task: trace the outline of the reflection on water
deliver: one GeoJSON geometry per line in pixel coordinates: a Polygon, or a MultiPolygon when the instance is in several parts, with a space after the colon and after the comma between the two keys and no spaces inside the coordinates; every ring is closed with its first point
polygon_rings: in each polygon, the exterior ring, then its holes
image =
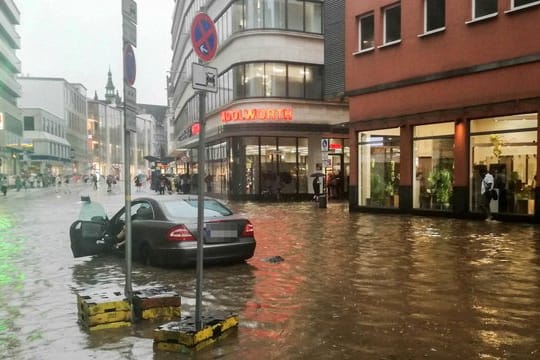
{"type": "MultiPolygon", "coordinates": [[[[258,243],[255,256],[244,264],[208,267],[204,272],[203,311],[224,310],[239,313],[239,330],[197,354],[196,359],[458,359],[532,359],[540,357],[540,248],[538,227],[529,225],[479,222],[447,219],[349,213],[346,204],[330,203],[327,209],[320,209],[311,204],[231,203],[232,208],[249,215],[254,225],[258,243]],[[278,255],[284,258],[284,262],[272,263],[264,260],[278,255]]],[[[140,322],[129,328],[86,333],[77,324],[76,289],[89,287],[123,289],[125,280],[124,261],[114,256],[73,259],[67,241],[69,223],[78,215],[75,207],[66,218],[53,220],[54,235],[49,231],[45,219],[36,216],[33,230],[26,229],[15,214],[1,213],[0,273],[0,354],[15,359],[58,359],[68,352],[72,358],[117,359],[191,359],[193,354],[153,353],[151,332],[160,322],[140,322]],[[38,252],[36,234],[40,235],[38,252]]],[[[182,310],[185,315],[194,315],[196,269],[163,269],[133,264],[133,286],[168,285],[182,295],[182,310]]],[[[47,205],[37,202],[36,213],[47,205]]]]}

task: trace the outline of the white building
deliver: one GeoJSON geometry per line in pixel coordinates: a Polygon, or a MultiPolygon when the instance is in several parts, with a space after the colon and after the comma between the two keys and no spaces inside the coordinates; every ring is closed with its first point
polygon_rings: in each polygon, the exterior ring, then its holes
{"type": "Polygon", "coordinates": [[[210,192],[232,198],[310,198],[313,191],[311,174],[318,171],[341,174],[341,189],[345,190],[349,166],[348,128],[342,125],[348,122],[348,105],[340,98],[328,100],[325,95],[325,40],[323,30],[323,1],[298,1],[264,0],[264,7],[259,1],[241,0],[232,2],[224,0],[210,1],[176,1],[172,30],[173,57],[170,70],[169,89],[170,122],[169,153],[177,157],[177,171],[193,175],[197,173],[197,151],[200,127],[199,116],[199,99],[192,87],[192,66],[199,61],[191,43],[193,18],[203,8],[216,25],[217,39],[206,45],[218,44],[215,58],[205,65],[217,68],[216,93],[207,92],[205,109],[206,159],[205,178],[211,179],[210,192]],[[323,139],[330,145],[327,149],[320,146],[323,139]]]}
{"type": "Polygon", "coordinates": [[[62,78],[34,77],[20,77],[18,80],[22,87],[22,95],[19,101],[20,108],[41,108],[62,119],[63,119],[66,130],[66,138],[70,145],[72,165],[71,169],[66,169],[65,175],[72,174],[83,174],[87,172],[90,164],[90,159],[87,147],[87,100],[86,96],[87,90],[83,85],[76,83],[71,83],[62,78]]]}
{"type": "Polygon", "coordinates": [[[20,13],[13,0],[1,0],[0,5],[0,104],[0,174],[15,175],[20,172],[19,163],[21,148],[21,142],[23,134],[22,114],[17,106],[17,100],[21,95],[21,87],[17,80],[16,76],[21,70],[21,63],[15,54],[16,50],[20,48],[21,39],[14,27],[20,23],[20,13]]]}
{"type": "Polygon", "coordinates": [[[64,174],[71,166],[71,148],[70,144],[66,139],[66,130],[65,123],[63,119],[43,109],[37,108],[22,108],[24,123],[24,138],[23,143],[24,155],[21,169],[23,174],[29,176],[34,176],[40,174],[45,177],[57,174],[64,174]]]}

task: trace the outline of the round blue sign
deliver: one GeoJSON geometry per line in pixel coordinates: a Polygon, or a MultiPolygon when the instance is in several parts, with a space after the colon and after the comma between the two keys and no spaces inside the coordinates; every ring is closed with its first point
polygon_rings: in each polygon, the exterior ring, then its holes
{"type": "Polygon", "coordinates": [[[132,47],[130,44],[126,44],[124,51],[124,76],[125,80],[130,86],[134,86],[136,75],[136,68],[135,55],[132,47]]]}
{"type": "Polygon", "coordinates": [[[201,60],[207,62],[213,59],[217,51],[218,41],[217,33],[215,25],[212,19],[206,13],[198,13],[193,20],[191,27],[191,38],[193,49],[201,60]]]}

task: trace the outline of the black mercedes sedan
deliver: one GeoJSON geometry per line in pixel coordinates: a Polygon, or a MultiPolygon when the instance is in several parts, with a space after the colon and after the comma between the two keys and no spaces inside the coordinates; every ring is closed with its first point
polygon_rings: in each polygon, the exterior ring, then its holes
{"type": "MultiPolygon", "coordinates": [[[[132,253],[134,260],[147,264],[159,266],[186,267],[196,265],[197,241],[199,234],[197,229],[198,201],[197,195],[174,195],[170,196],[140,197],[132,201],[130,212],[132,221],[131,225],[132,253]]],[[[253,225],[247,217],[235,213],[216,198],[204,197],[204,208],[203,252],[205,264],[242,262],[252,257],[256,246],[253,225]]],[[[123,247],[122,235],[125,229],[125,206],[109,219],[101,205],[84,197],[79,219],[70,226],[70,235],[71,247],[74,257],[90,256],[110,252],[116,252],[123,247]]]]}

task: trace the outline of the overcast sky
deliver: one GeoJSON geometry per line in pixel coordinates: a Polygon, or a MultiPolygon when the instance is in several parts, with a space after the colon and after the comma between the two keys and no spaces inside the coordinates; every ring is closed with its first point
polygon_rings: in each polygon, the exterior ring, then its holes
{"type": "MultiPolygon", "coordinates": [[[[110,66],[115,87],[123,98],[122,20],[121,7],[122,0],[14,0],[21,13],[21,24],[16,28],[21,37],[21,49],[16,52],[22,63],[22,74],[37,77],[60,77],[70,82],[83,84],[87,89],[87,96],[93,99],[95,90],[100,99],[104,99],[108,71],[110,66]]],[[[136,0],[138,10],[137,41],[135,52],[137,73],[134,86],[137,90],[137,103],[166,105],[166,77],[172,57],[170,34],[174,4],[174,0],[136,0]]]]}

